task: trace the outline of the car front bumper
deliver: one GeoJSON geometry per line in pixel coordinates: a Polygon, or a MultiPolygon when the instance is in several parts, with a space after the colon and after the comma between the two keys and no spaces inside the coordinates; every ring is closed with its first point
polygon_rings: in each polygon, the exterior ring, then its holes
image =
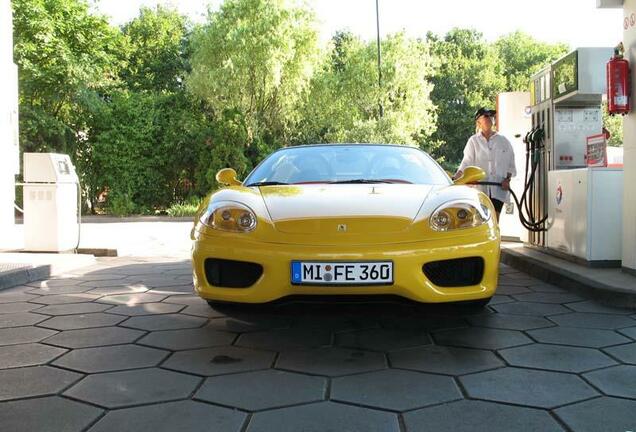
{"type": "Polygon", "coordinates": [[[192,256],[194,285],[197,293],[206,300],[245,303],[264,303],[295,295],[396,295],[419,302],[434,303],[476,300],[490,298],[497,288],[500,247],[499,237],[493,230],[489,230],[477,240],[472,236],[465,236],[419,242],[350,246],[341,245],[327,246],[284,244],[258,242],[234,238],[230,243],[221,236],[198,236],[193,243],[192,256]],[[292,260],[313,261],[393,261],[394,273],[394,283],[390,285],[329,286],[295,285],[291,283],[290,269],[292,260]],[[484,263],[482,280],[477,285],[445,287],[435,285],[423,272],[423,265],[428,262],[481,256],[484,263]],[[211,285],[206,276],[205,261],[209,258],[240,261],[260,264],[263,269],[262,275],[251,285],[245,288],[230,288],[211,285]]]}

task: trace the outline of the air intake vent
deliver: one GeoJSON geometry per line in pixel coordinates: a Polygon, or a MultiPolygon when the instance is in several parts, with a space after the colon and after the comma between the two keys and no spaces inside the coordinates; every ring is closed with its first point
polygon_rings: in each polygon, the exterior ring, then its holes
{"type": "Polygon", "coordinates": [[[438,261],[427,263],[423,265],[423,271],[427,278],[434,284],[441,287],[456,287],[477,285],[482,281],[484,270],[484,260],[480,257],[471,257],[465,258],[438,261]]]}
{"type": "Polygon", "coordinates": [[[263,272],[262,266],[256,263],[228,260],[210,258],[206,259],[204,267],[207,280],[210,285],[229,288],[246,288],[254,284],[261,276],[263,272]]]}

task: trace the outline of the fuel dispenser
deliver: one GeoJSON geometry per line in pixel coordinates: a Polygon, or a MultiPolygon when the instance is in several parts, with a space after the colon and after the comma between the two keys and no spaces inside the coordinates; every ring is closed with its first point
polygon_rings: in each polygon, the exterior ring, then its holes
{"type": "Polygon", "coordinates": [[[80,229],[80,193],[78,177],[68,155],[51,153],[24,153],[23,167],[24,237],[24,249],[28,251],[49,252],[61,252],[77,249],[79,245],[80,229]]]}
{"type": "Polygon", "coordinates": [[[610,86],[608,101],[613,101],[612,109],[617,113],[629,112],[630,103],[624,75],[625,65],[622,58],[613,53],[613,48],[580,48],[571,52],[533,76],[531,82],[532,129],[526,138],[532,166],[535,175],[529,186],[528,208],[538,225],[529,234],[529,243],[555,254],[593,265],[609,265],[620,264],[622,219],[622,168],[588,167],[588,144],[591,138],[603,136],[601,99],[607,90],[606,78],[610,86]],[[613,75],[606,77],[606,71],[612,71],[613,75]]]}

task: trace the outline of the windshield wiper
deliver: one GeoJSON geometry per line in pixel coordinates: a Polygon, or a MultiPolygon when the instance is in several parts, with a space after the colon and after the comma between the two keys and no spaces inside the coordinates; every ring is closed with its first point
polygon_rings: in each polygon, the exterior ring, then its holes
{"type": "Polygon", "coordinates": [[[364,184],[385,183],[391,183],[393,182],[389,180],[377,179],[352,179],[350,180],[332,181],[331,184],[364,184]]]}
{"type": "Polygon", "coordinates": [[[259,186],[263,186],[282,185],[289,185],[289,183],[273,181],[264,181],[260,182],[256,182],[246,185],[246,187],[259,186]]]}

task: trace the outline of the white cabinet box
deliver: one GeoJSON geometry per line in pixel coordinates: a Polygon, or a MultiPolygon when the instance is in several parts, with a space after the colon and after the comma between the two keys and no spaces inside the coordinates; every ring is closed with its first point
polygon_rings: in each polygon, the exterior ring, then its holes
{"type": "Polygon", "coordinates": [[[623,172],[622,168],[583,168],[568,170],[556,170],[548,172],[548,195],[549,229],[547,233],[547,248],[595,264],[620,264],[622,252],[622,216],[623,172]]]}

